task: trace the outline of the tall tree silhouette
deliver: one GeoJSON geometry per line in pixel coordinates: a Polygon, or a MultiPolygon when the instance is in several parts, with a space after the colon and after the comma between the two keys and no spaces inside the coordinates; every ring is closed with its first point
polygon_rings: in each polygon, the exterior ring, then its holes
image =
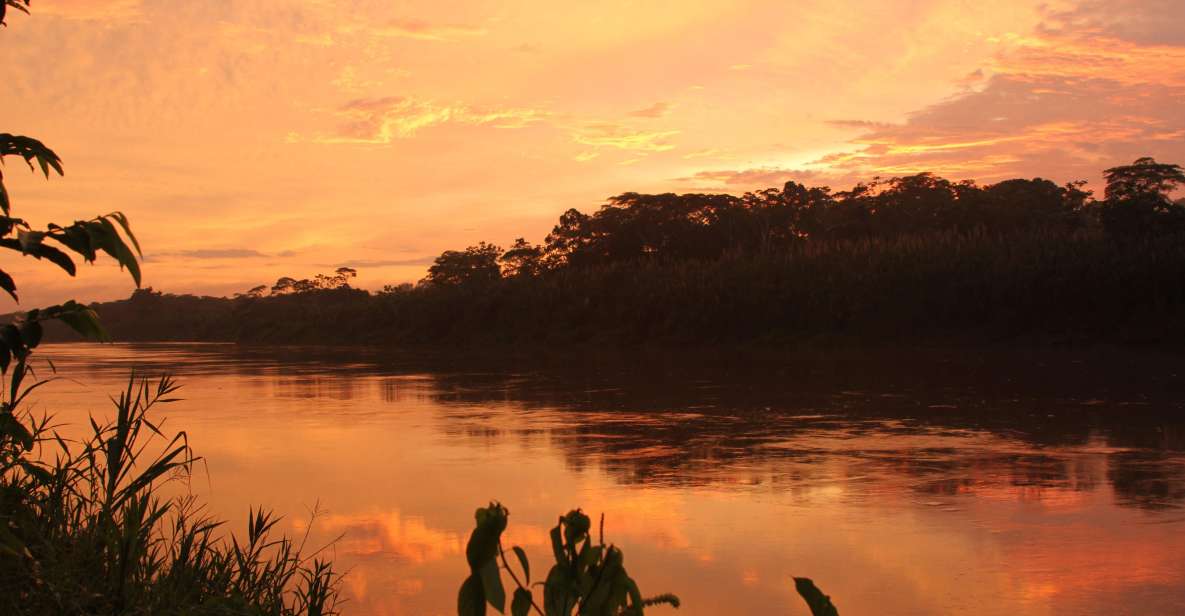
{"type": "Polygon", "coordinates": [[[1146,157],[1135,160],[1134,164],[1110,168],[1104,171],[1106,181],[1105,200],[1102,204],[1100,213],[1101,221],[1108,232],[1117,237],[1143,237],[1154,234],[1173,233],[1185,231],[1185,206],[1174,202],[1171,196],[1173,191],[1185,185],[1185,173],[1179,165],[1159,163],[1152,158],[1146,157]]]}
{"type": "Polygon", "coordinates": [[[495,245],[482,242],[463,251],[446,251],[436,258],[425,279],[425,283],[438,286],[453,286],[492,282],[501,278],[501,269],[497,261],[503,253],[502,249],[495,245]]]}

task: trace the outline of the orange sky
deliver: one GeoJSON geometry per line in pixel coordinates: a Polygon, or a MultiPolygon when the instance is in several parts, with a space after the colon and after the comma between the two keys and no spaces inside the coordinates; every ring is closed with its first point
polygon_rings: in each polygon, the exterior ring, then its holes
{"type": "MultiPolygon", "coordinates": [[[[1030,176],[1098,182],[1100,169],[1145,155],[1185,164],[1185,14],[1178,0],[1000,0],[608,1],[571,3],[533,1],[245,0],[214,3],[173,0],[35,0],[32,17],[11,13],[0,40],[4,54],[1,131],[40,137],[63,157],[67,176],[46,182],[9,161],[6,177],[16,213],[40,225],[120,209],[129,215],[146,251],[145,284],[164,291],[228,294],[287,275],[305,277],[343,265],[355,266],[363,287],[417,280],[439,252],[486,240],[507,245],[518,235],[539,242],[565,208],[595,209],[608,196],[627,191],[737,191],[778,185],[790,179],[845,188],[856,178],[931,170],[955,179],[1030,176]]],[[[24,308],[72,297],[89,300],[125,297],[133,284],[110,263],[81,269],[78,280],[12,255],[2,263],[21,286],[24,308]]]]}

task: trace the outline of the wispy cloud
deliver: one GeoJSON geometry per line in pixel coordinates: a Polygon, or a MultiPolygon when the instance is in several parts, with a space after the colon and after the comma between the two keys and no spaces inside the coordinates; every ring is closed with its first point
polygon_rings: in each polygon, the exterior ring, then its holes
{"type": "Polygon", "coordinates": [[[1052,171],[1066,180],[1095,177],[1100,166],[1118,160],[1128,160],[1147,154],[1173,159],[1185,156],[1180,139],[1185,133],[1185,117],[1169,112],[1185,92],[1168,86],[1144,87],[1136,97],[1113,81],[1034,77],[995,76],[984,89],[934,105],[912,115],[905,123],[871,128],[852,141],[858,148],[825,156],[816,162],[837,172],[890,175],[930,171],[953,175],[975,175],[984,180],[1031,173],[1034,168],[1052,171]]]}
{"type": "Polygon", "coordinates": [[[686,153],[681,157],[684,159],[689,160],[701,158],[720,157],[724,153],[716,148],[705,148],[686,153]]]}
{"type": "Polygon", "coordinates": [[[677,130],[657,131],[636,130],[613,124],[594,124],[577,131],[572,136],[573,140],[584,145],[601,148],[613,148],[636,152],[661,152],[673,150],[676,146],[670,143],[670,138],[681,132],[677,130]]]}
{"type": "Polygon", "coordinates": [[[355,99],[341,106],[334,114],[345,120],[334,133],[315,137],[313,141],[323,143],[389,144],[395,140],[412,137],[420,130],[437,125],[452,124],[501,128],[521,128],[546,117],[546,113],[538,110],[518,108],[494,109],[481,109],[462,104],[446,104],[400,96],[355,99]]]}
{"type": "Polygon", "coordinates": [[[164,252],[147,255],[143,258],[145,262],[156,262],[173,259],[229,259],[262,258],[270,256],[254,249],[236,248],[226,248],[224,249],[205,249],[164,252]]]}
{"type": "Polygon", "coordinates": [[[373,268],[407,266],[418,266],[429,265],[434,262],[434,257],[430,256],[417,257],[402,259],[363,259],[351,260],[340,263],[337,267],[362,268],[373,268]]]}
{"type": "Polygon", "coordinates": [[[467,38],[482,36],[487,34],[487,29],[480,27],[432,23],[424,21],[407,19],[396,19],[377,25],[356,23],[342,28],[347,32],[362,31],[372,36],[410,39],[414,40],[438,42],[449,42],[467,38]]]}
{"type": "Polygon", "coordinates": [[[713,187],[741,188],[748,189],[771,187],[778,187],[788,181],[802,181],[818,177],[821,172],[814,170],[791,169],[776,167],[756,167],[758,168],[704,170],[689,176],[675,180],[683,183],[693,183],[698,186],[713,187]]]}
{"type": "Polygon", "coordinates": [[[887,128],[892,125],[888,123],[865,120],[828,120],[824,122],[831,126],[844,129],[856,129],[864,131],[887,128]]]}

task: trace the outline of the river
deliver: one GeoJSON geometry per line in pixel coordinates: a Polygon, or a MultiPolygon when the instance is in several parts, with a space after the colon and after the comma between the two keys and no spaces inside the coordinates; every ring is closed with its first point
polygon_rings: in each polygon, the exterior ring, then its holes
{"type": "Polygon", "coordinates": [[[185,430],[201,461],[189,481],[174,481],[170,489],[193,492],[237,529],[253,504],[275,509],[291,535],[309,534],[310,545],[325,545],[342,571],[345,615],[451,615],[467,568],[463,552],[475,509],[496,498],[511,510],[505,542],[525,547],[537,578],[545,575],[549,530],[559,515],[578,505],[597,519],[603,512],[606,540],[624,548],[627,566],[645,594],[676,593],[683,609],[655,608],[653,614],[807,614],[790,581],[792,576],[811,577],[846,615],[1088,615],[1185,613],[1185,377],[1185,357],[1148,352],[1056,351],[973,353],[962,351],[843,353],[757,359],[739,352],[670,354],[625,360],[455,361],[444,354],[425,359],[376,351],[168,344],[130,345],[45,345],[36,357],[53,359],[59,378],[37,392],[34,408],[78,429],[88,414],[110,415],[108,396],[123,387],[133,367],[144,377],[168,372],[181,382],[180,401],[161,407],[166,431],[185,430]]]}

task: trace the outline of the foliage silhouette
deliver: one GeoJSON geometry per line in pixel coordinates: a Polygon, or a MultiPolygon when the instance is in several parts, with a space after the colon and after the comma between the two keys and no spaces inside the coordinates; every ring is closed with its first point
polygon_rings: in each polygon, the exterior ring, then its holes
{"type": "Polygon", "coordinates": [[[502,264],[502,274],[507,277],[532,277],[540,275],[545,269],[543,248],[538,245],[532,245],[521,237],[516,239],[513,245],[498,257],[498,261],[502,264]]]}
{"type": "MultiPolygon", "coordinates": [[[[509,614],[513,616],[526,616],[532,612],[540,616],[643,616],[647,607],[666,605],[677,608],[681,605],[679,598],[669,592],[644,599],[637,584],[624,568],[624,555],[620,548],[604,543],[604,517],[601,518],[598,542],[593,543],[591,519],[578,508],[561,517],[550,532],[553,564],[543,581],[532,583],[530,563],[525,551],[520,546],[511,546],[521,577],[511,565],[501,542],[501,536],[508,526],[509,512],[501,503],[493,502],[475,512],[475,526],[466,545],[466,558],[471,571],[458,590],[457,616],[485,616],[488,606],[505,615],[507,594],[500,572],[506,571],[514,585],[509,614]],[[543,592],[540,599],[532,589],[540,586],[543,592]]],[[[811,610],[812,616],[839,616],[835,606],[808,578],[794,578],[795,588],[811,610]]]]}
{"type": "MultiPolygon", "coordinates": [[[[44,326],[58,321],[86,339],[101,340],[107,337],[93,309],[70,300],[60,305],[26,311],[0,328],[0,524],[0,612],[7,614],[334,614],[337,578],[328,562],[301,553],[302,545],[268,536],[278,519],[261,511],[250,512],[246,542],[220,540],[215,532],[222,523],[206,517],[192,499],[163,500],[158,489],[175,474],[188,474],[195,460],[184,432],[167,439],[150,412],[157,404],[169,402],[177,386],[166,377],[153,384],[130,377],[127,389],[113,400],[117,414],[110,424],[90,420],[90,437],[74,443],[55,432],[48,417],[35,417],[23,407],[31,393],[49,381],[37,380],[28,359],[43,340],[44,326]]],[[[12,203],[0,173],[0,247],[52,262],[72,276],[76,274],[75,256],[93,263],[101,252],[111,256],[140,286],[140,248],[124,214],[117,212],[63,226],[50,223],[43,231],[12,215],[12,203]]],[[[64,173],[59,156],[37,139],[0,132],[0,163],[8,156],[20,157],[34,171],[64,173]]],[[[10,275],[0,270],[0,287],[17,301],[17,285],[10,275]]],[[[4,0],[0,5],[0,24],[9,6],[27,12],[29,0],[4,0]]]]}
{"type": "MultiPolygon", "coordinates": [[[[0,440],[0,567],[0,611],[6,614],[233,614],[318,615],[335,613],[337,577],[328,562],[302,552],[303,544],[271,536],[278,518],[262,510],[249,512],[246,538],[219,539],[217,531],[223,522],[210,518],[192,498],[165,499],[158,494],[160,485],[179,472],[187,476],[196,460],[183,432],[165,438],[162,423],[151,418],[155,405],[170,402],[178,386],[169,379],[138,381],[133,377],[115,402],[115,421],[103,425],[92,420],[90,437],[74,444],[50,430],[50,418],[17,417],[29,427],[29,441],[21,442],[8,436],[0,440]],[[42,452],[38,457],[27,456],[30,441],[42,452]]],[[[4,402],[13,409],[42,381],[21,390],[19,372],[12,375],[14,398],[4,402]]]]}
{"type": "Polygon", "coordinates": [[[28,8],[31,0],[3,0],[0,4],[0,26],[6,26],[5,18],[7,10],[10,7],[27,14],[29,12],[28,8]]]}
{"type": "MultiPolygon", "coordinates": [[[[346,267],[338,267],[332,275],[318,274],[312,279],[296,279],[289,277],[281,277],[271,286],[270,291],[271,295],[302,294],[318,291],[345,289],[350,289],[349,281],[357,275],[356,269],[346,267]]],[[[249,290],[243,295],[247,297],[261,297],[269,291],[268,287],[261,285],[249,290]]]]}
{"type": "Polygon", "coordinates": [[[500,247],[482,242],[463,251],[446,251],[439,256],[429,268],[427,277],[423,280],[426,284],[442,286],[481,285],[498,280],[501,276],[501,269],[498,262],[503,253],[500,247]]]}
{"type": "Polygon", "coordinates": [[[623,554],[619,548],[603,543],[603,521],[600,539],[595,545],[591,538],[591,519],[578,508],[561,517],[550,533],[552,551],[555,562],[543,582],[531,583],[530,564],[524,549],[517,546],[511,547],[522,573],[521,579],[508,562],[500,538],[508,523],[509,511],[499,503],[492,503],[487,507],[478,509],[475,514],[476,524],[467,544],[466,555],[471,573],[462,584],[458,594],[458,616],[480,616],[486,614],[486,603],[500,613],[506,613],[506,592],[501,577],[501,570],[506,570],[515,586],[510,607],[512,616],[524,616],[532,611],[541,616],[601,615],[608,616],[642,616],[646,607],[664,604],[678,607],[680,603],[676,596],[668,594],[643,599],[636,582],[625,571],[623,554]],[[532,590],[533,586],[543,586],[543,596],[538,602],[532,590]]]}
{"type": "Polygon", "coordinates": [[[1109,199],[1095,202],[1078,182],[1060,186],[1043,179],[1012,179],[985,186],[944,180],[928,174],[867,182],[842,193],[795,183],[742,195],[620,195],[591,215],[568,209],[541,246],[521,238],[505,252],[488,243],[442,254],[420,284],[390,285],[377,294],[346,287],[327,290],[289,277],[276,295],[258,287],[233,299],[137,293],[131,300],[95,306],[117,339],[238,341],[251,343],[517,345],[547,346],[593,342],[627,345],[786,343],[844,340],[855,343],[1027,341],[1185,341],[1185,241],[1185,227],[1171,223],[1182,207],[1169,201],[1180,168],[1139,160],[1131,172],[1115,173],[1109,199]],[[1143,217],[1133,199],[1154,204],[1154,217],[1143,217]]]}
{"type": "Polygon", "coordinates": [[[797,577],[793,579],[797,593],[804,599],[811,611],[812,616],[839,616],[838,611],[831,601],[830,597],[822,593],[822,591],[816,587],[811,579],[806,578],[797,577]]]}
{"type": "Polygon", "coordinates": [[[1172,201],[1172,192],[1185,184],[1185,173],[1179,165],[1158,163],[1151,158],[1140,158],[1130,165],[1109,168],[1103,173],[1106,180],[1105,200],[1100,207],[1100,218],[1105,229],[1113,236],[1126,239],[1153,236],[1167,232],[1178,233],[1185,231],[1185,205],[1172,201]]]}

